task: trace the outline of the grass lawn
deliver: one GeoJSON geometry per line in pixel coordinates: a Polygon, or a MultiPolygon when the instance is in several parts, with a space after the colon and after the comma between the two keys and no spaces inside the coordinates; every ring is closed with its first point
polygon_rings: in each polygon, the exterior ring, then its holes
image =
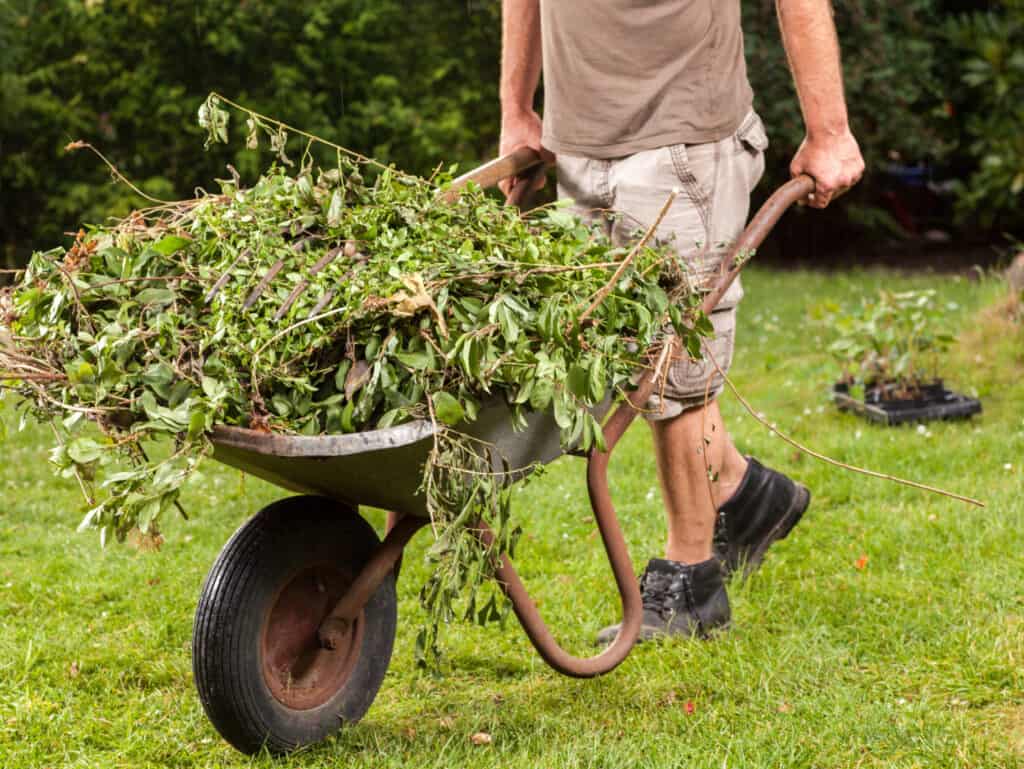
{"type": "MultiPolygon", "coordinates": [[[[33,427],[1,444],[0,478],[5,498],[0,513],[0,767],[450,767],[1024,767],[1024,335],[979,312],[999,295],[993,281],[869,272],[832,275],[753,270],[748,274],[734,379],[748,399],[786,432],[835,458],[982,497],[985,510],[831,468],[796,453],[745,414],[730,395],[722,403],[740,448],[809,484],[815,496],[804,522],[769,557],[754,578],[731,586],[735,627],[715,642],[673,642],[639,647],[618,670],[596,681],[569,680],[545,668],[513,620],[504,629],[455,626],[447,634],[451,668],[443,679],[419,673],[412,662],[426,534],[414,541],[399,586],[401,623],[391,670],[367,719],[327,743],[283,759],[242,757],[221,740],[203,714],[191,681],[190,634],[199,585],[222,544],[246,517],[284,492],[211,462],[184,496],[191,521],[168,520],[164,549],[147,555],[119,545],[100,550],[95,533],[75,534],[82,506],[75,483],[55,480],[46,461],[47,434],[33,427]],[[972,422],[895,429],[875,427],[831,408],[825,393],[834,371],[825,352],[826,332],[812,320],[812,308],[826,299],[847,301],[879,287],[934,287],[951,302],[963,331],[947,376],[954,386],[981,394],[986,412],[972,422]],[[480,730],[493,735],[491,745],[475,746],[469,737],[480,730]]],[[[519,569],[557,635],[578,653],[593,653],[588,639],[616,615],[614,588],[589,515],[582,460],[566,458],[515,496],[526,535],[520,546],[519,569]]],[[[660,551],[664,530],[648,431],[638,424],[625,439],[612,462],[612,488],[637,568],[660,551]]]]}

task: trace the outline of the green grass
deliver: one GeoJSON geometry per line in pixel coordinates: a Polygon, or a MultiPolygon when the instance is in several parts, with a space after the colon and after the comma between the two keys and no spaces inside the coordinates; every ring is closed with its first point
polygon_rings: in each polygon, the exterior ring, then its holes
{"type": "MultiPolygon", "coordinates": [[[[977,311],[998,297],[994,284],[950,277],[867,272],[835,275],[750,271],[741,317],[740,350],[733,376],[744,394],[784,431],[833,457],[985,498],[985,510],[830,468],[795,452],[745,415],[731,396],[722,402],[739,447],[807,483],[816,495],[804,522],[745,584],[733,583],[734,628],[715,642],[675,642],[639,647],[617,671],[591,682],[565,679],[543,666],[512,619],[504,629],[455,626],[449,630],[450,671],[441,679],[416,672],[413,653],[426,534],[413,543],[400,584],[400,629],[391,669],[366,720],[327,743],[284,759],[242,757],[225,744],[205,719],[191,682],[190,631],[200,583],[222,544],[246,517],[284,492],[211,463],[184,496],[193,519],[169,521],[163,551],[146,555],[118,545],[101,550],[93,533],[75,534],[82,504],[73,483],[52,479],[46,460],[47,435],[35,428],[11,436],[2,446],[0,537],[0,767],[338,767],[1001,767],[1024,766],[1024,482],[1024,335],[977,311]],[[879,286],[934,287],[953,302],[964,332],[947,372],[953,384],[982,395],[986,413],[970,423],[930,425],[926,430],[879,428],[834,411],[824,394],[834,372],[824,352],[826,332],[811,319],[809,309],[826,299],[848,300],[879,286]],[[492,745],[475,747],[469,736],[481,730],[493,735],[492,745]]],[[[590,652],[589,638],[616,615],[614,589],[589,516],[581,460],[565,459],[515,497],[527,535],[520,546],[520,571],[557,634],[576,652],[590,652]]],[[[613,457],[612,488],[637,567],[659,551],[665,532],[647,430],[638,424],[613,457]]]]}

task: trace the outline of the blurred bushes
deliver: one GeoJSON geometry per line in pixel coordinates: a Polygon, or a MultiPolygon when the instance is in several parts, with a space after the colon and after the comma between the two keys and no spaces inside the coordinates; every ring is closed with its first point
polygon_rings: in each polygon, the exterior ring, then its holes
{"type": "Polygon", "coordinates": [[[964,138],[960,151],[972,161],[973,172],[960,185],[960,208],[991,227],[1011,229],[1024,223],[1024,0],[1005,0],[993,10],[973,12],[948,22],[945,31],[958,60],[962,63],[954,101],[961,107],[960,117],[964,138]]]}
{"type": "MultiPolygon", "coordinates": [[[[249,178],[270,159],[235,147],[204,152],[194,115],[211,89],[306,130],[414,172],[429,174],[439,162],[468,164],[494,153],[498,127],[500,0],[299,0],[204,0],[158,3],[130,0],[7,0],[0,7],[0,253],[8,263],[20,261],[33,248],[50,246],[66,230],[140,203],[122,187],[111,184],[105,168],[88,153],[65,154],[62,148],[75,138],[95,142],[122,171],[155,197],[183,197],[220,175],[229,161],[249,178]]],[[[964,164],[968,181],[961,191],[966,208],[1003,212],[1002,227],[1015,210],[1019,223],[1024,147],[1021,132],[1024,0],[1010,0],[955,22],[941,0],[836,0],[852,121],[873,169],[888,161],[953,160],[964,164]]],[[[774,182],[785,177],[788,160],[802,136],[802,123],[779,39],[772,0],[744,0],[744,11],[751,79],[773,138],[774,182]]]]}
{"type": "MultiPolygon", "coordinates": [[[[950,150],[950,129],[943,107],[945,92],[941,76],[940,15],[938,0],[907,0],[897,3],[886,0],[835,0],[835,18],[842,45],[845,88],[852,129],[860,142],[869,170],[895,160],[913,162],[944,157],[950,150]]],[[[789,161],[805,134],[799,104],[781,47],[774,0],[748,0],[743,3],[745,39],[749,73],[755,93],[755,105],[768,126],[772,142],[781,152],[772,151],[777,166],[769,170],[773,184],[788,178],[789,161]]]]}
{"type": "Polygon", "coordinates": [[[235,147],[205,153],[195,112],[211,89],[316,134],[416,172],[429,173],[439,162],[480,158],[490,151],[496,126],[500,5],[496,2],[411,2],[407,0],[322,0],[288,3],[277,0],[204,0],[158,3],[141,0],[7,0],[0,7],[0,244],[8,262],[23,258],[31,248],[51,245],[63,231],[110,213],[125,213],[138,202],[124,188],[110,184],[106,170],[91,153],[64,154],[62,147],[75,138],[93,142],[130,178],[155,197],[189,197],[196,185],[208,186],[230,161],[248,178],[270,159],[235,147]]]}

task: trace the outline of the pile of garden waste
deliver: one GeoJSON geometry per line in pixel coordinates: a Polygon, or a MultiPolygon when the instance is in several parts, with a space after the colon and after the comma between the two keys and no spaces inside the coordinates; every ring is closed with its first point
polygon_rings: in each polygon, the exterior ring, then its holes
{"type": "MultiPolygon", "coordinates": [[[[436,623],[455,618],[455,598],[462,592],[470,615],[479,619],[475,586],[493,560],[464,525],[479,515],[496,530],[498,551],[511,551],[515,538],[506,492],[474,442],[459,432],[487,398],[504,397],[517,423],[528,410],[552,410],[565,445],[601,446],[601,427],[587,409],[628,384],[647,350],[670,324],[695,354],[709,326],[696,309],[698,296],[666,248],[634,248],[627,268],[611,281],[626,254],[560,207],[545,207],[525,216],[471,185],[452,203],[438,199],[450,176],[421,180],[337,149],[328,168],[286,158],[284,128],[249,112],[250,146],[269,138],[280,158],[250,187],[236,177],[220,183],[220,192],[140,210],[117,222],[80,231],[73,245],[34,254],[24,273],[0,294],[0,310],[8,339],[0,347],[3,388],[27,414],[51,426],[56,440],[50,458],[60,474],[79,483],[90,504],[83,524],[120,539],[133,530],[156,537],[161,517],[178,506],[182,485],[211,451],[209,431],[217,424],[288,434],[352,433],[427,418],[440,427],[422,482],[438,538],[430,552],[437,568],[423,595],[436,623]]],[[[227,112],[212,98],[202,115],[214,138],[227,138],[227,112]]]]}

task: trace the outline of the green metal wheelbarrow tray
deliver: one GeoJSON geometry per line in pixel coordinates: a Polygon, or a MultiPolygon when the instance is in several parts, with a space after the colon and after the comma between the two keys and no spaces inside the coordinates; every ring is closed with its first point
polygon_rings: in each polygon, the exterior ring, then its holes
{"type": "MultiPolygon", "coordinates": [[[[427,420],[348,435],[289,436],[221,425],[213,430],[214,458],[298,494],[269,505],[246,522],[224,547],[202,586],[193,633],[193,671],[200,698],[210,720],[226,740],[243,752],[284,752],[324,739],[345,723],[356,723],[373,703],[390,661],[397,623],[395,582],[404,546],[429,520],[420,486],[422,466],[432,446],[434,426],[427,420]],[[361,505],[389,510],[383,542],[358,512],[361,505]]],[[[637,580],[609,493],[607,467],[616,445],[656,387],[656,377],[647,371],[622,403],[599,407],[607,449],[587,454],[589,499],[621,599],[622,623],[616,639],[598,655],[581,659],[562,650],[545,624],[508,557],[503,557],[495,575],[525,632],[544,661],[562,674],[584,678],[608,673],[626,658],[638,638],[643,608],[637,580]]],[[[495,471],[547,464],[565,453],[551,413],[530,413],[525,430],[513,430],[508,407],[500,398],[486,403],[474,423],[459,428],[492,446],[495,471]]],[[[702,308],[707,314],[715,307],[746,261],[790,206],[813,191],[813,180],[803,175],[784,185],[767,201],[735,244],[702,308]]],[[[487,188],[508,177],[544,172],[538,155],[525,148],[458,178],[445,194],[452,197],[470,180],[487,188]]],[[[510,203],[531,186],[526,182],[514,186],[510,203]]],[[[478,534],[488,543],[492,533],[481,523],[478,534]]],[[[526,473],[521,470],[505,475],[510,484],[526,473]]]]}

